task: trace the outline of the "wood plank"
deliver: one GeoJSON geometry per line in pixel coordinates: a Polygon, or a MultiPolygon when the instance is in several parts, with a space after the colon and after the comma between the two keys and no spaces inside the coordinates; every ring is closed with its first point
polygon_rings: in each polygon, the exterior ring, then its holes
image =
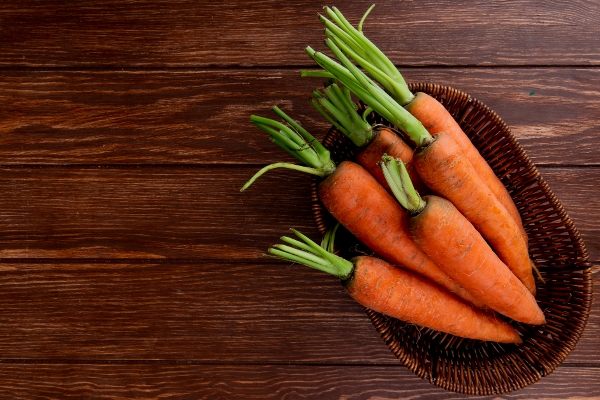
{"type": "Polygon", "coordinates": [[[594,221],[600,221],[600,215],[596,215],[595,210],[600,210],[600,202],[595,194],[597,186],[600,181],[600,170],[594,169],[581,168],[583,169],[541,169],[540,172],[564,207],[570,217],[581,234],[591,258],[595,262],[600,260],[600,227],[594,221]]]}
{"type": "Polygon", "coordinates": [[[276,171],[257,182],[256,186],[242,194],[239,189],[257,171],[254,167],[168,168],[136,168],[128,169],[91,167],[82,169],[58,168],[13,168],[0,169],[0,189],[4,194],[0,214],[3,227],[0,237],[0,258],[60,258],[157,259],[161,258],[239,260],[260,259],[263,252],[284,232],[293,227],[304,230],[309,234],[316,234],[310,207],[309,192],[312,177],[276,171]],[[275,196],[264,196],[276,186],[279,190],[275,196]]]}
{"type": "MultiPolygon", "coordinates": [[[[315,16],[322,11],[323,3],[314,1],[282,3],[272,0],[209,3],[186,0],[172,1],[89,1],[79,4],[67,4],[39,1],[26,3],[13,0],[2,2],[1,9],[3,39],[0,48],[0,66],[111,66],[115,67],[130,66],[253,66],[310,65],[309,58],[302,52],[306,45],[321,47],[322,27],[315,16]]],[[[556,4],[527,0],[486,2],[433,0],[416,2],[380,1],[365,25],[365,31],[395,63],[406,65],[599,65],[600,61],[596,39],[599,33],[599,4],[597,0],[571,2],[556,4]]],[[[361,1],[347,1],[340,8],[355,25],[367,7],[361,1]]]]}
{"type": "MultiPolygon", "coordinates": [[[[282,152],[271,143],[261,131],[247,121],[251,113],[275,117],[268,109],[276,103],[320,138],[329,127],[309,104],[307,97],[320,80],[300,78],[298,70],[260,70],[187,71],[24,71],[0,71],[0,165],[20,164],[262,164],[282,159],[282,152]]],[[[600,113],[600,69],[472,69],[427,69],[405,69],[406,78],[415,82],[431,82],[455,87],[476,97],[498,113],[511,128],[535,163],[558,165],[600,165],[600,124],[597,117],[600,113]]]]}
{"type": "MultiPolygon", "coordinates": [[[[231,399],[235,398],[252,399],[354,399],[358,400],[377,399],[385,400],[403,398],[467,400],[474,397],[445,391],[416,376],[404,367],[360,366],[244,365],[168,365],[161,364],[141,365],[40,364],[26,365],[0,364],[0,395],[5,398],[35,400],[54,398],[66,399],[81,398],[120,399],[126,398],[147,399],[167,398],[172,399],[231,399]]],[[[554,373],[527,387],[511,393],[479,398],[488,400],[497,399],[597,399],[600,394],[600,368],[559,368],[554,373]]]]}
{"type": "MultiPolygon", "coordinates": [[[[126,168],[70,168],[66,167],[44,168],[0,167],[0,192],[4,194],[0,206],[0,220],[4,224],[0,236],[0,259],[21,258],[186,259],[257,260],[268,247],[292,226],[316,237],[309,194],[312,177],[289,171],[273,171],[260,179],[246,193],[239,193],[239,188],[257,171],[256,167],[132,167],[126,168]]],[[[541,172],[565,207],[583,236],[593,261],[600,261],[600,234],[598,224],[600,208],[596,187],[600,177],[600,170],[595,168],[568,169],[544,167],[541,172]]]]}
{"type": "Polygon", "coordinates": [[[329,363],[368,362],[372,359],[395,365],[395,359],[375,330],[361,307],[345,295],[338,280],[307,268],[285,264],[229,263],[194,264],[2,264],[0,280],[0,354],[3,359],[137,360],[146,359],[196,360],[209,363],[266,362],[285,363],[290,362],[329,363]]]}
{"type": "MultiPolygon", "coordinates": [[[[85,263],[70,264],[69,263],[0,264],[0,357],[6,362],[25,360],[29,362],[72,360],[83,362],[153,360],[192,361],[207,364],[235,364],[242,363],[342,365],[398,365],[398,362],[370,322],[362,307],[345,294],[337,279],[309,268],[281,263],[197,263],[117,264],[85,263]]],[[[566,360],[566,366],[600,366],[600,305],[595,303],[587,326],[577,347],[566,360]]],[[[594,275],[595,290],[600,289],[600,272],[594,275]]]]}

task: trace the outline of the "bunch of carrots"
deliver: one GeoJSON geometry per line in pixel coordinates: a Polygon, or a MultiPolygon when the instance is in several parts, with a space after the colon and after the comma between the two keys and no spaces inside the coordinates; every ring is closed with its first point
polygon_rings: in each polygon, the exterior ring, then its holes
{"type": "Polygon", "coordinates": [[[320,245],[293,229],[297,238],[281,237],[284,242],[268,250],[270,256],[306,265],[338,277],[349,295],[362,305],[397,319],[467,338],[506,343],[522,343],[520,335],[501,315],[524,324],[541,325],[546,320],[536,301],[535,265],[529,257],[527,237],[518,210],[507,190],[453,118],[439,102],[425,93],[412,93],[396,66],[362,33],[362,26],[373,5],[355,27],[335,8],[325,7],[325,14],[318,17],[325,27],[325,43],[334,57],[307,47],[306,52],[322,70],[302,71],[302,76],[326,79],[324,87],[313,91],[311,101],[317,111],[358,147],[357,159],[334,164],[328,150],[297,122],[276,106],[272,110],[283,121],[252,115],[250,121],[267,133],[275,144],[297,159],[299,163],[275,163],[260,170],[243,186],[242,192],[265,172],[277,168],[287,168],[319,176],[318,195],[324,206],[339,223],[327,232],[320,245]],[[375,254],[346,260],[334,254],[335,232],[340,223],[375,254]],[[369,123],[372,113],[379,114],[395,128],[369,123]]]}

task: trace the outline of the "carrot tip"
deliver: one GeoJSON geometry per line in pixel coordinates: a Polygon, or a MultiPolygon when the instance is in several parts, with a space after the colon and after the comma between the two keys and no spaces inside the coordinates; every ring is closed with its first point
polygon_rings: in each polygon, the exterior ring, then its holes
{"type": "Polygon", "coordinates": [[[523,343],[523,339],[519,336],[517,336],[517,341],[516,339],[515,344],[519,345],[523,343]]]}

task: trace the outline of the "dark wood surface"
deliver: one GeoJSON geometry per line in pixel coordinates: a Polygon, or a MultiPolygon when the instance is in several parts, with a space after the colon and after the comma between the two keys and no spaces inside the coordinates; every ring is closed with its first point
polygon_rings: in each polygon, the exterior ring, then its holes
{"type": "MultiPolygon", "coordinates": [[[[300,69],[314,67],[303,51],[306,44],[321,49],[322,28],[315,17],[325,3],[148,1],[31,2],[5,1],[0,4],[0,261],[0,398],[26,399],[69,398],[270,399],[322,398],[327,399],[467,398],[444,391],[419,378],[397,362],[357,304],[346,296],[337,281],[316,271],[263,258],[261,254],[292,226],[316,238],[308,194],[311,178],[275,170],[241,195],[238,190],[257,168],[285,157],[247,120],[251,113],[267,114],[270,105],[280,104],[320,138],[328,128],[307,102],[310,91],[320,82],[299,77],[300,69]]],[[[380,2],[365,25],[365,31],[398,64],[408,81],[441,83],[468,92],[497,112],[512,129],[581,232],[591,255],[596,289],[600,289],[600,71],[600,1],[546,2],[525,1],[463,2],[440,0],[415,2],[380,2]]],[[[600,397],[600,306],[594,303],[588,325],[576,349],[554,373],[525,389],[496,398],[567,398],[592,399],[600,397]]],[[[354,1],[337,4],[355,23],[367,5],[354,1]]]]}

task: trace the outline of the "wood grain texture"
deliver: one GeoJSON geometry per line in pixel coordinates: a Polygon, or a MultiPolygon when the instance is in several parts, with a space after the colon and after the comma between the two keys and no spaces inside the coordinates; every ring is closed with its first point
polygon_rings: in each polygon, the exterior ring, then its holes
{"type": "MultiPolygon", "coordinates": [[[[328,128],[306,99],[319,81],[299,78],[298,70],[314,66],[303,50],[307,44],[322,49],[322,27],[315,15],[325,3],[262,1],[213,2],[149,0],[62,2],[8,0],[0,3],[0,355],[0,398],[20,399],[129,398],[154,399],[467,399],[422,381],[397,362],[360,307],[345,294],[337,280],[311,269],[263,258],[261,254],[292,226],[316,238],[308,193],[312,178],[288,171],[272,171],[242,195],[238,189],[261,165],[287,158],[247,120],[250,114],[269,115],[269,107],[277,103],[321,138],[328,128]]],[[[513,1],[379,1],[364,30],[399,66],[408,81],[444,84],[468,92],[497,112],[512,129],[581,232],[592,257],[596,294],[600,289],[600,207],[597,192],[600,176],[600,47],[600,0],[563,2],[513,1]]],[[[578,347],[554,373],[528,388],[492,399],[600,399],[600,305],[596,303],[578,347]]],[[[368,4],[353,0],[337,5],[355,23],[368,4]]]]}
{"type": "MultiPolygon", "coordinates": [[[[80,4],[38,1],[24,3],[14,0],[2,2],[0,9],[3,39],[0,46],[0,66],[177,66],[251,66],[310,65],[309,58],[302,52],[306,45],[319,46],[323,37],[322,28],[316,17],[325,3],[312,1],[282,3],[276,1],[196,2],[188,0],[170,1],[89,1],[80,4]]],[[[380,1],[367,22],[364,30],[395,63],[406,65],[599,65],[600,59],[596,38],[599,32],[600,4],[596,0],[553,3],[542,3],[530,0],[508,1],[434,1],[380,1]]],[[[338,6],[355,25],[368,6],[362,1],[348,1],[338,6]]]]}
{"type": "MultiPolygon", "coordinates": [[[[340,365],[398,365],[398,361],[375,330],[361,306],[344,293],[339,281],[327,275],[302,266],[282,263],[199,263],[115,264],[56,263],[2,264],[0,271],[0,359],[13,362],[42,360],[90,362],[133,360],[187,360],[207,364],[238,364],[242,363],[340,365]]],[[[572,367],[594,366],[600,358],[600,304],[593,304],[592,315],[576,348],[564,363],[572,367]]],[[[593,275],[596,292],[600,287],[600,272],[593,275]]]]}
{"type": "Polygon", "coordinates": [[[63,258],[154,259],[159,258],[241,260],[259,259],[268,246],[291,227],[296,227],[310,234],[317,233],[312,220],[308,195],[312,176],[287,171],[274,171],[244,193],[239,191],[243,184],[256,172],[256,168],[247,167],[177,168],[98,168],[74,169],[57,167],[37,169],[9,168],[0,169],[0,189],[4,194],[0,216],[3,226],[0,236],[0,258],[63,258]],[[274,194],[272,189],[276,184],[278,191],[274,194]]]}
{"type": "MultiPolygon", "coordinates": [[[[277,104],[301,122],[318,137],[322,137],[330,125],[307,102],[312,89],[322,83],[319,79],[299,78],[299,70],[260,70],[181,71],[0,71],[0,164],[238,164],[261,164],[281,160],[283,153],[269,141],[265,134],[249,123],[249,115],[254,114],[274,117],[269,108],[277,104]]],[[[439,83],[467,92],[495,110],[512,130],[535,163],[547,165],[600,165],[600,121],[600,69],[554,69],[436,69],[418,68],[402,70],[408,81],[439,83]]]]}
{"type": "Polygon", "coordinates": [[[396,361],[374,329],[360,306],[346,296],[338,280],[304,267],[285,264],[230,263],[180,264],[3,264],[0,297],[0,358],[7,359],[144,360],[194,360],[206,363],[274,362],[279,363],[374,363],[381,361],[394,365],[396,361]]]}
{"type": "MultiPolygon", "coordinates": [[[[90,398],[97,399],[237,399],[274,399],[281,400],[310,399],[385,400],[411,398],[434,400],[468,400],[476,397],[450,393],[438,388],[419,378],[403,367],[350,366],[214,365],[163,365],[159,364],[143,365],[89,365],[42,364],[38,365],[0,365],[0,396],[13,399],[41,400],[51,398],[72,399],[90,398]]],[[[597,399],[600,394],[600,369],[589,368],[560,368],[552,374],[538,382],[519,391],[499,396],[477,397],[484,400],[501,399],[567,399],[588,400],[597,399]]]]}
{"type": "MultiPolygon", "coordinates": [[[[312,176],[287,170],[275,170],[264,176],[242,194],[239,190],[258,168],[254,167],[132,167],[126,168],[68,168],[64,167],[38,168],[5,167],[0,169],[0,192],[4,193],[0,207],[0,259],[21,258],[188,259],[237,260],[257,260],[273,241],[293,227],[316,237],[317,232],[312,217],[309,190],[312,176]]],[[[600,178],[600,170],[595,168],[570,169],[560,168],[542,168],[541,172],[581,232],[593,260],[600,261],[600,236],[597,221],[600,217],[600,206],[596,188],[600,178]]]]}

